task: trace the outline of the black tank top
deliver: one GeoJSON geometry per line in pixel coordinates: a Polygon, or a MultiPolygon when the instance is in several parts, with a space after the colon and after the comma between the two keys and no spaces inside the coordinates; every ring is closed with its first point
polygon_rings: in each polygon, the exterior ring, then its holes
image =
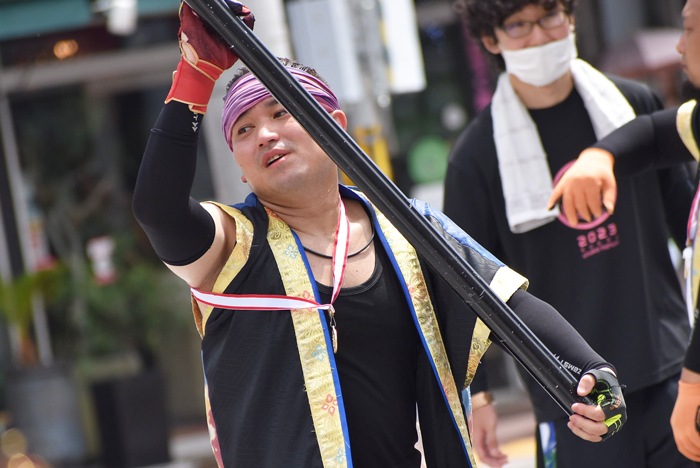
{"type": "MultiPolygon", "coordinates": [[[[418,468],[421,463],[420,453],[414,448],[417,440],[416,421],[416,367],[419,345],[419,338],[402,289],[387,255],[380,243],[375,242],[376,259],[374,272],[368,281],[360,285],[342,289],[334,304],[339,349],[335,356],[346,412],[353,463],[356,468],[380,467],[391,468],[418,468]]],[[[322,301],[328,302],[333,288],[317,283],[322,301]]]]}

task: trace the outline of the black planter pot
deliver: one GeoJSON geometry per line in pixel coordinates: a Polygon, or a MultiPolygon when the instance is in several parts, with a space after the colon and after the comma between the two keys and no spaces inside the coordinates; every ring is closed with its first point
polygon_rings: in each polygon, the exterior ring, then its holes
{"type": "Polygon", "coordinates": [[[6,399],[8,409],[12,416],[14,426],[22,432],[27,439],[30,452],[39,455],[51,463],[57,465],[68,465],[81,462],[86,455],[87,450],[81,420],[77,392],[70,370],[67,365],[54,365],[47,367],[38,367],[13,371],[7,374],[6,399]]]}
{"type": "Polygon", "coordinates": [[[165,387],[162,375],[156,371],[148,371],[135,376],[105,381],[94,384],[92,388],[101,439],[103,463],[109,468],[127,468],[165,463],[170,462],[168,439],[169,439],[165,397],[165,387]]]}

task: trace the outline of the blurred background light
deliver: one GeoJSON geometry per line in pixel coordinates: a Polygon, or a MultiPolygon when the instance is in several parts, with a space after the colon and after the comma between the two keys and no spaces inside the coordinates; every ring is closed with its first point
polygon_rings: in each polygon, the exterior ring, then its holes
{"type": "Polygon", "coordinates": [[[72,39],[68,40],[62,40],[57,42],[54,46],[53,50],[55,55],[59,60],[63,60],[72,56],[76,54],[79,48],[77,41],[72,39]]]}

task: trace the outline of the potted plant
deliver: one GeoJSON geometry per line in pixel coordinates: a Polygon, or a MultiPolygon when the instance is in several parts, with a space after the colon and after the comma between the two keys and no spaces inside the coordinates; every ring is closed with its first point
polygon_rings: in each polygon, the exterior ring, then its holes
{"type": "Polygon", "coordinates": [[[13,359],[15,364],[24,367],[35,365],[38,360],[37,347],[30,333],[33,311],[33,299],[38,287],[38,276],[33,274],[26,274],[8,282],[0,281],[0,307],[5,319],[10,326],[13,337],[13,359]]]}
{"type": "Polygon", "coordinates": [[[38,358],[37,347],[31,332],[34,304],[41,297],[50,301],[60,274],[60,269],[32,273],[26,273],[11,281],[0,281],[0,309],[14,336],[14,368],[7,373],[5,392],[7,408],[11,416],[13,426],[22,431],[29,442],[31,451],[54,463],[68,463],[80,461],[85,452],[85,444],[75,386],[69,367],[64,363],[40,364],[38,358]]]}
{"type": "MultiPolygon", "coordinates": [[[[97,280],[94,274],[86,276],[82,282],[75,282],[71,297],[63,298],[81,303],[82,314],[73,314],[80,319],[69,331],[70,345],[56,344],[66,349],[71,345],[83,379],[90,384],[101,443],[102,462],[109,467],[134,467],[169,462],[169,424],[166,405],[167,388],[157,358],[157,351],[169,332],[191,324],[191,317],[182,304],[186,302],[186,290],[180,282],[171,281],[172,276],[162,264],[140,254],[136,240],[131,234],[114,235],[113,263],[109,281],[97,280]],[[119,362],[123,363],[106,372],[105,362],[119,362]]],[[[54,326],[54,337],[62,328],[54,326]]],[[[96,271],[94,264],[86,270],[96,271]]]]}

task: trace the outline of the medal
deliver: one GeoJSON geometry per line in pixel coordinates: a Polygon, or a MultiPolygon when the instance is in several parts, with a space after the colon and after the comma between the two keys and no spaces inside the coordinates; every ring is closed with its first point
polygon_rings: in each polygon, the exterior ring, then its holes
{"type": "Polygon", "coordinates": [[[332,305],[328,308],[331,330],[331,338],[333,350],[334,354],[337,353],[338,345],[338,341],[336,325],[335,318],[335,311],[332,305]]]}

